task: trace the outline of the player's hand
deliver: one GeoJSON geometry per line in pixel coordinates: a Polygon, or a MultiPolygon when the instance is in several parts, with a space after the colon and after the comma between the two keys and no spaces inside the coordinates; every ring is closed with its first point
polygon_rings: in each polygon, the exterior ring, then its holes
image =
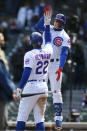
{"type": "Polygon", "coordinates": [[[22,89],[18,88],[17,89],[13,94],[14,101],[15,100],[20,100],[21,98],[22,89]]]}
{"type": "Polygon", "coordinates": [[[63,69],[61,68],[59,68],[56,72],[57,76],[56,80],[58,81],[60,79],[61,73],[63,69]]]}
{"type": "Polygon", "coordinates": [[[44,21],[45,25],[50,25],[51,18],[52,14],[52,11],[51,6],[46,6],[44,9],[44,21]]]}

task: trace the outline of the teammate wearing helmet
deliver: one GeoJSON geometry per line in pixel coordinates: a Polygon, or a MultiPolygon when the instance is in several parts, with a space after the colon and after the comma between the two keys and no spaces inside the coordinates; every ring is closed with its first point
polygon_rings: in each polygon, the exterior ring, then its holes
{"type": "MultiPolygon", "coordinates": [[[[23,94],[30,93],[36,93],[47,92],[48,90],[47,83],[48,67],[50,60],[50,59],[52,52],[51,38],[50,31],[50,23],[51,17],[49,13],[49,15],[50,19],[48,20],[47,21],[46,17],[48,17],[48,14],[45,14],[45,21],[46,26],[45,31],[45,46],[42,50],[41,47],[41,45],[43,41],[41,34],[37,32],[33,32],[30,37],[31,44],[32,44],[34,49],[26,53],[24,57],[24,71],[19,85],[15,94],[14,95],[14,99],[20,99],[21,97],[22,88],[24,87],[23,92],[23,94]]],[[[29,97],[23,98],[22,98],[20,102],[18,115],[17,120],[16,131],[23,130],[21,131],[25,130],[25,124],[27,120],[29,115],[33,108],[34,113],[34,117],[36,125],[36,131],[45,131],[44,122],[44,114],[46,105],[47,95],[48,94],[44,94],[42,95],[37,95],[29,97]]]]}
{"type": "MultiPolygon", "coordinates": [[[[52,54],[49,67],[49,76],[48,76],[50,81],[51,89],[51,90],[55,91],[56,89],[56,93],[53,93],[53,100],[55,115],[56,129],[61,130],[62,128],[62,119],[63,121],[62,113],[62,109],[63,103],[61,91],[62,74],[63,68],[66,61],[67,55],[68,55],[68,51],[70,46],[70,38],[66,32],[65,33],[64,27],[66,23],[66,16],[65,18],[64,14],[58,13],[60,14],[57,14],[54,20],[54,25],[51,25],[50,28],[51,35],[52,39],[51,43],[52,43],[53,50],[53,54],[52,54]]],[[[44,32],[45,29],[44,17],[41,17],[41,18],[37,24],[37,29],[38,27],[39,31],[44,32]]],[[[50,7],[48,6],[46,7],[45,7],[44,11],[48,10],[50,7]]],[[[43,34],[43,48],[44,46],[44,33],[43,34]]],[[[51,10],[50,8],[50,12],[52,12],[51,10]]]]}

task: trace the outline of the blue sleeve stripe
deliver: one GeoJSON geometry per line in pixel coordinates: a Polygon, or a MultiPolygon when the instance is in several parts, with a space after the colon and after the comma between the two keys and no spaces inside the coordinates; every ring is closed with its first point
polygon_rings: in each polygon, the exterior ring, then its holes
{"type": "Polygon", "coordinates": [[[44,21],[44,15],[43,18],[42,16],[37,24],[37,27],[39,31],[43,32],[45,30],[44,21]]]}
{"type": "Polygon", "coordinates": [[[45,41],[46,45],[47,43],[51,43],[51,38],[50,29],[50,25],[46,25],[45,32],[45,41]]]}
{"type": "Polygon", "coordinates": [[[64,46],[63,48],[62,46],[62,49],[60,57],[60,63],[59,67],[63,68],[67,58],[69,48],[64,46]]]}
{"type": "Polygon", "coordinates": [[[23,72],[21,80],[19,84],[18,88],[23,88],[27,81],[30,75],[32,68],[28,67],[25,67],[23,72]]]}

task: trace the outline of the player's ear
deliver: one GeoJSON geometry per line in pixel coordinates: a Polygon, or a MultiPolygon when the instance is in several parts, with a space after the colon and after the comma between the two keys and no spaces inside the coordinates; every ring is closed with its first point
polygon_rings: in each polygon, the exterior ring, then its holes
{"type": "Polygon", "coordinates": [[[38,44],[40,47],[42,43],[40,42],[38,42],[38,44]]]}

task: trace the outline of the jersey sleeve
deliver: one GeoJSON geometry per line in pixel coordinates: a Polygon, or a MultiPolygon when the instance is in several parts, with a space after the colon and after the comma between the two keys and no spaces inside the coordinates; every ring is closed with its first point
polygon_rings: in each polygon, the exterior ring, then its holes
{"type": "Polygon", "coordinates": [[[64,46],[63,48],[62,46],[62,49],[60,57],[60,62],[59,67],[62,68],[63,68],[67,58],[68,53],[68,49],[70,48],[64,46]]]}
{"type": "Polygon", "coordinates": [[[65,46],[69,48],[71,47],[71,43],[70,38],[67,34],[63,39],[64,39],[62,46],[65,46]]]}
{"type": "Polygon", "coordinates": [[[24,59],[24,67],[28,67],[33,68],[34,64],[34,58],[32,53],[29,52],[25,54],[24,59]]]}
{"type": "Polygon", "coordinates": [[[41,32],[43,32],[45,30],[44,21],[44,16],[42,16],[37,24],[37,29],[41,32]]]}

